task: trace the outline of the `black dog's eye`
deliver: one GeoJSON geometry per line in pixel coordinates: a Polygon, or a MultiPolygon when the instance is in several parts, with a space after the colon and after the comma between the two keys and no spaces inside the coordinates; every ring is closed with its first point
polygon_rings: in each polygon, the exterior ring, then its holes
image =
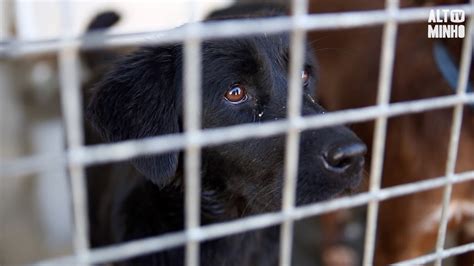
{"type": "Polygon", "coordinates": [[[234,104],[238,104],[244,102],[248,99],[248,95],[247,95],[245,87],[244,87],[240,84],[235,84],[230,87],[230,89],[226,92],[225,96],[224,94],[225,99],[234,104]]]}
{"type": "Polygon", "coordinates": [[[303,82],[303,86],[305,86],[306,87],[309,83],[310,75],[308,70],[306,69],[305,68],[302,72],[301,77],[303,82]]]}

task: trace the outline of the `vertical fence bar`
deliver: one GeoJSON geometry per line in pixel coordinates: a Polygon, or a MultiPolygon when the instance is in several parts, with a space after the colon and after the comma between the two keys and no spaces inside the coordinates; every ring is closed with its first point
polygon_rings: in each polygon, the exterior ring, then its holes
{"type": "MultiPolygon", "coordinates": [[[[386,0],[386,8],[388,12],[392,17],[386,23],[384,27],[382,45],[380,69],[378,88],[377,105],[383,107],[387,108],[389,103],[393,70],[394,60],[396,49],[397,21],[392,16],[399,10],[399,0],[386,0]]],[[[373,145],[370,178],[370,193],[375,194],[379,193],[381,186],[381,180],[383,168],[383,161],[386,137],[387,117],[383,115],[376,119],[373,145]]],[[[363,265],[373,265],[374,251],[376,236],[377,220],[379,205],[379,200],[371,200],[368,205],[367,221],[365,239],[364,256],[363,265]]]]}
{"type": "Polygon", "coordinates": [[[185,264],[188,266],[198,266],[200,261],[199,252],[199,242],[191,239],[192,236],[200,226],[200,204],[201,182],[200,178],[201,150],[198,145],[193,144],[193,137],[200,131],[201,123],[201,42],[196,33],[198,29],[197,18],[198,0],[191,1],[190,10],[191,23],[187,25],[187,36],[184,42],[184,70],[183,74],[184,82],[184,91],[183,95],[184,109],[184,127],[188,142],[185,152],[185,227],[188,234],[188,239],[186,243],[186,251],[185,264]]]}
{"type": "MultiPolygon", "coordinates": [[[[59,67],[61,94],[61,105],[65,127],[67,146],[68,149],[78,148],[83,145],[84,140],[82,110],[82,96],[80,90],[78,50],[78,46],[63,46],[59,52],[59,67]]],[[[71,179],[72,201],[75,228],[74,235],[74,242],[75,252],[81,262],[89,253],[88,221],[87,202],[85,173],[83,165],[76,165],[69,164],[68,171],[71,179]]],[[[72,9],[68,0],[64,0],[60,2],[62,26],[63,25],[61,37],[63,44],[72,38],[73,34],[72,30],[73,22],[71,13],[72,9]]]]}
{"type": "MultiPolygon", "coordinates": [[[[305,31],[297,27],[301,16],[307,14],[308,5],[307,0],[292,0],[292,6],[293,24],[295,27],[292,31],[291,35],[290,52],[289,84],[288,89],[288,109],[287,116],[290,122],[295,122],[301,117],[302,87],[301,74],[303,70],[305,45],[305,31]]],[[[292,127],[288,132],[286,140],[285,167],[285,172],[283,193],[282,202],[282,212],[286,213],[294,209],[295,205],[295,198],[297,182],[299,154],[300,131],[292,127]]],[[[293,233],[293,227],[294,221],[286,218],[282,225],[280,233],[280,266],[287,266],[291,264],[292,245],[293,233]]]]}
{"type": "MultiPolygon", "coordinates": [[[[455,104],[453,115],[453,119],[450,136],[448,155],[446,165],[445,175],[448,180],[452,179],[455,172],[459,143],[462,125],[464,103],[455,104]]],[[[458,79],[457,95],[461,96],[465,96],[469,76],[469,72],[471,63],[473,38],[474,38],[473,29],[474,20],[471,14],[467,27],[466,36],[463,43],[460,72],[458,79]]],[[[438,234],[436,246],[436,252],[437,258],[435,264],[437,266],[441,266],[442,262],[442,258],[441,255],[444,249],[449,213],[449,207],[452,191],[452,183],[448,183],[444,189],[442,204],[441,218],[438,230],[438,234]]],[[[474,5],[474,1],[470,3],[474,5]]]]}

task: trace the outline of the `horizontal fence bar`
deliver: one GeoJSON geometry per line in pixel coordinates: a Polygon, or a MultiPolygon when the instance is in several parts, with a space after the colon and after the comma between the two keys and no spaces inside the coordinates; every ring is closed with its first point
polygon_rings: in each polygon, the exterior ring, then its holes
{"type": "Polygon", "coordinates": [[[390,104],[386,107],[373,106],[332,112],[322,115],[306,116],[296,120],[297,122],[290,123],[286,120],[273,121],[260,124],[245,124],[220,128],[202,130],[188,137],[182,134],[159,136],[144,139],[130,140],[108,144],[100,144],[71,149],[64,153],[45,155],[36,155],[29,157],[0,162],[1,175],[7,177],[19,176],[66,166],[67,162],[66,158],[70,158],[69,163],[88,166],[97,164],[127,160],[134,157],[182,149],[189,145],[209,146],[244,140],[251,138],[263,138],[285,133],[290,128],[295,128],[301,130],[313,129],[349,123],[368,121],[381,116],[391,117],[450,107],[460,103],[474,103],[474,92],[464,95],[452,95],[390,104]]]}
{"type": "Polygon", "coordinates": [[[455,256],[469,252],[474,251],[474,243],[468,243],[470,244],[466,244],[443,250],[438,253],[434,253],[427,255],[418,257],[414,259],[408,260],[401,262],[396,263],[393,265],[401,266],[405,266],[422,265],[433,262],[437,259],[444,259],[446,258],[455,256]]]}
{"type": "MultiPolygon", "coordinates": [[[[75,37],[63,42],[59,39],[53,39],[34,41],[6,40],[0,43],[0,58],[10,58],[31,55],[56,52],[65,46],[76,46],[80,45],[82,49],[91,49],[101,47],[120,47],[142,44],[166,44],[184,41],[188,38],[199,38],[203,40],[260,34],[278,33],[294,29],[311,30],[355,28],[357,27],[378,25],[383,24],[390,20],[394,20],[399,23],[405,23],[428,20],[430,10],[434,8],[444,8],[442,6],[434,7],[410,8],[401,9],[393,13],[384,10],[362,11],[304,15],[296,23],[292,23],[291,17],[282,17],[236,20],[214,21],[199,25],[199,30],[193,35],[186,34],[185,26],[169,30],[123,34],[86,34],[75,37]]],[[[464,10],[467,15],[473,14],[474,8],[468,4],[443,6],[447,8],[464,10]]]]}
{"type": "MultiPolygon", "coordinates": [[[[340,209],[350,208],[367,204],[371,200],[381,201],[414,193],[442,187],[448,184],[455,184],[474,180],[474,170],[462,173],[454,174],[450,180],[444,176],[422,181],[405,184],[382,189],[376,193],[365,192],[352,196],[348,196],[327,201],[310,204],[296,208],[285,213],[280,212],[263,214],[238,219],[233,221],[203,226],[191,232],[186,232],[182,231],[128,242],[123,244],[119,244],[106,247],[93,249],[87,257],[89,263],[94,264],[121,260],[158,251],[183,245],[189,240],[198,241],[204,241],[230,235],[263,228],[279,224],[288,219],[298,220],[340,209]]],[[[74,256],[68,256],[39,262],[37,265],[55,265],[73,264],[79,260],[74,256]]],[[[416,263],[410,265],[416,265],[416,263]]]]}
{"type": "Polygon", "coordinates": [[[66,153],[50,155],[41,155],[1,162],[3,176],[14,176],[34,173],[35,171],[48,169],[48,162],[54,162],[58,165],[66,165],[66,156],[71,158],[71,163],[89,165],[119,161],[139,156],[182,149],[190,142],[202,146],[215,145],[252,138],[262,138],[281,134],[287,131],[288,127],[294,127],[302,130],[319,128],[353,122],[367,121],[385,115],[390,117],[450,107],[460,102],[465,104],[474,102],[474,93],[463,96],[453,95],[406,102],[395,103],[383,108],[375,106],[339,111],[315,116],[308,116],[298,119],[299,123],[289,123],[283,120],[261,124],[248,124],[212,129],[207,129],[194,134],[194,138],[187,138],[181,134],[158,136],[144,139],[123,141],[117,143],[93,145],[70,150],[66,153]]]}

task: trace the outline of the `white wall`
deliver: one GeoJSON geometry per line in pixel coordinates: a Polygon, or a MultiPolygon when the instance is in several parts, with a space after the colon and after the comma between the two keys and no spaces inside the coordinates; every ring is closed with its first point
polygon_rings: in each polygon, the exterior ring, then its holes
{"type": "MultiPolygon", "coordinates": [[[[191,1],[187,0],[139,0],[135,1],[131,0],[114,1],[96,0],[69,0],[72,12],[69,18],[73,21],[72,28],[73,34],[79,34],[83,32],[87,24],[98,12],[106,10],[116,10],[121,14],[122,18],[120,24],[113,28],[113,32],[121,32],[119,33],[151,31],[172,28],[188,22],[191,1]]],[[[57,37],[60,34],[62,25],[61,16],[60,0],[17,0],[15,5],[16,21],[18,33],[18,37],[22,39],[44,39],[57,37]]],[[[204,0],[199,2],[200,9],[196,11],[199,18],[202,18],[212,10],[228,5],[234,2],[233,0],[204,0]]]]}

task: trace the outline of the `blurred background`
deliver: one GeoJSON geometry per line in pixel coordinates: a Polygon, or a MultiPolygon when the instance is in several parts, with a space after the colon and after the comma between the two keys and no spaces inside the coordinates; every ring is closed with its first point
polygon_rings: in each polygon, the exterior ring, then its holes
{"type": "MultiPolygon", "coordinates": [[[[0,265],[17,265],[72,253],[72,232],[73,226],[67,173],[65,169],[57,169],[32,175],[0,178],[0,265]]],[[[52,53],[12,58],[0,57],[0,160],[7,160],[38,154],[54,154],[64,150],[65,140],[60,101],[57,56],[52,53]]],[[[320,62],[320,83],[317,87],[321,102],[330,110],[336,110],[375,105],[383,24],[358,29],[310,32],[308,37],[320,62]]],[[[406,115],[389,120],[383,178],[383,186],[387,187],[442,176],[447,154],[452,107],[415,115],[406,115]]],[[[407,196],[384,202],[381,206],[377,240],[377,266],[425,254],[434,250],[439,207],[443,190],[436,189],[413,196],[407,196]]],[[[295,227],[294,265],[359,265],[362,258],[366,207],[360,207],[302,221],[295,227]]],[[[454,94],[453,90],[440,72],[431,51],[435,41],[426,38],[426,21],[401,25],[399,29],[391,102],[400,102],[454,94]]],[[[93,17],[106,10],[112,10],[120,14],[121,20],[110,29],[110,33],[127,33],[164,30],[174,28],[189,21],[189,2],[184,0],[130,1],[71,0],[70,30],[73,35],[82,34],[93,17]]],[[[58,38],[64,27],[59,0],[0,0],[0,45],[12,39],[30,41],[58,38]]],[[[474,186],[472,181],[455,187],[453,198],[458,200],[452,209],[459,219],[451,223],[448,246],[474,241],[474,186]]],[[[383,8],[384,0],[310,0],[310,13],[371,10],[383,8]]],[[[464,116],[457,172],[474,170],[474,110],[466,107],[464,116]]],[[[287,1],[203,0],[197,13],[201,20],[212,11],[241,2],[266,2],[286,4],[287,1]]],[[[466,3],[462,0],[415,1],[401,0],[402,8],[466,3]]],[[[350,125],[370,147],[372,141],[373,122],[350,125]]],[[[461,40],[454,40],[443,43],[451,52],[455,66],[459,64],[461,40]]],[[[83,62],[81,68],[81,83],[87,88],[95,75],[83,62]]],[[[450,259],[448,264],[469,265],[450,259]]],[[[474,263],[474,254],[466,260],[474,263]]],[[[360,190],[366,189],[367,181],[360,190]]],[[[370,164],[370,153],[367,160],[370,164]]]]}

